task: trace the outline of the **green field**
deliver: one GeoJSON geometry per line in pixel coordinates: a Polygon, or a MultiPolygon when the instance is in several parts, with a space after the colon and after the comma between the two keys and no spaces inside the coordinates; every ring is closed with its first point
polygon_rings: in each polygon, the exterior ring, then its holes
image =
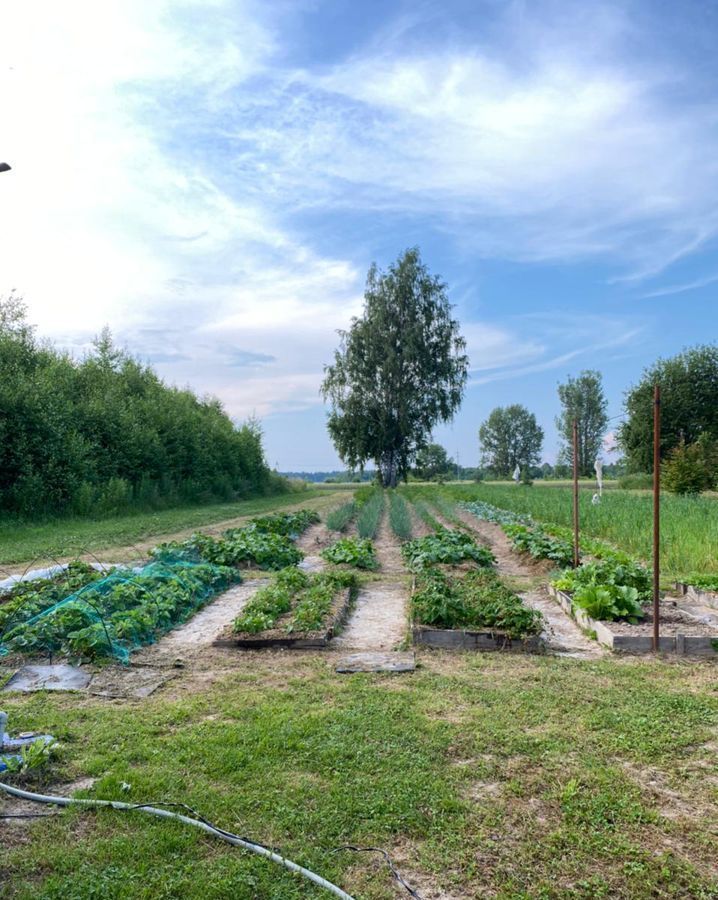
{"type": "MultiPolygon", "coordinates": [[[[664,493],[661,498],[661,572],[672,577],[695,572],[718,573],[718,502],[712,497],[684,497],[664,493]]],[[[591,501],[595,488],[580,490],[580,514],[581,528],[586,534],[606,540],[640,559],[650,560],[652,549],[652,495],[648,492],[605,492],[601,504],[593,506],[591,501]]],[[[572,487],[546,487],[536,484],[530,487],[489,483],[474,485],[446,485],[442,491],[455,499],[478,499],[506,509],[530,514],[539,521],[566,526],[572,525],[572,487]]]]}
{"type": "Polygon", "coordinates": [[[230,503],[199,506],[179,507],[157,512],[143,513],[104,519],[63,519],[40,524],[0,523],[0,565],[24,563],[37,559],[72,556],[88,552],[107,557],[106,551],[113,548],[130,548],[134,545],[193,529],[205,527],[247,516],[257,515],[301,504],[318,510],[334,502],[335,491],[331,489],[310,488],[303,492],[283,494],[230,503]]]}

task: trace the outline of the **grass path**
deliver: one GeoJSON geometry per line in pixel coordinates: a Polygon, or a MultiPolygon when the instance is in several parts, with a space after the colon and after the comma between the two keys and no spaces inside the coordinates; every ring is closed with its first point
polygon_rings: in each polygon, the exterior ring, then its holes
{"type": "MultiPolygon", "coordinates": [[[[408,678],[369,674],[340,679],[333,672],[331,654],[236,654],[221,672],[199,673],[183,668],[170,684],[142,703],[67,695],[2,696],[14,730],[36,729],[55,733],[63,744],[44,784],[96,779],[82,795],[140,802],[167,798],[188,803],[218,824],[269,844],[341,885],[359,900],[399,900],[387,868],[371,855],[332,852],[343,844],[386,847],[403,875],[426,898],[525,900],[653,899],[710,900],[718,896],[718,706],[714,664],[605,659],[585,661],[525,655],[435,653],[421,653],[421,667],[408,678]]],[[[220,900],[225,897],[301,900],[326,896],[276,866],[176,825],[127,814],[66,811],[49,818],[3,822],[0,873],[3,895],[14,900],[83,900],[87,898],[220,900]]]]}
{"type": "Polygon", "coordinates": [[[55,557],[62,561],[78,557],[111,561],[131,560],[152,547],[160,540],[180,539],[199,529],[213,534],[242,524],[250,517],[282,509],[303,506],[322,512],[336,504],[340,492],[310,489],[306,492],[260,498],[229,504],[183,508],[102,520],[63,520],[41,525],[0,525],[0,567],[11,574],[22,571],[31,560],[55,557]]]}

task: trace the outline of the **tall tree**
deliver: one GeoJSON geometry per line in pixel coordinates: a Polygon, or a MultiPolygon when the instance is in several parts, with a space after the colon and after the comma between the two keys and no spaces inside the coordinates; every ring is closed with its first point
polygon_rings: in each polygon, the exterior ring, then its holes
{"type": "Polygon", "coordinates": [[[564,443],[560,453],[560,460],[573,465],[573,450],[572,435],[574,418],[578,423],[578,469],[580,475],[589,476],[593,474],[595,461],[600,451],[608,422],[607,410],[608,404],[603,390],[601,373],[595,370],[584,370],[577,378],[569,377],[566,383],[558,385],[558,395],[563,408],[561,415],[556,418],[556,426],[564,443]]]}
{"type": "Polygon", "coordinates": [[[512,475],[517,465],[522,469],[536,464],[540,456],[544,437],[543,431],[536,421],[536,417],[519,403],[505,407],[496,407],[479,429],[479,437],[483,464],[489,467],[499,476],[512,475]]]}
{"type": "Polygon", "coordinates": [[[644,371],[639,383],[627,392],[625,402],[627,418],[618,431],[619,444],[625,453],[629,472],[653,472],[653,392],[655,383],[661,385],[661,459],[665,458],[669,452],[683,442],[687,445],[693,444],[705,433],[716,441],[718,436],[718,345],[698,345],[668,359],[660,359],[644,371]]]}
{"type": "Polygon", "coordinates": [[[408,249],[385,273],[372,264],[367,278],[363,316],[353,319],[349,330],[340,332],[341,344],[335,355],[333,364],[326,367],[321,393],[332,404],[327,427],[341,458],[351,468],[363,467],[368,460],[374,460],[384,486],[395,486],[399,478],[404,478],[418,450],[425,446],[435,425],[450,420],[460,405],[467,377],[468,361],[458,323],[452,316],[446,285],[423,265],[417,248],[408,249]]]}
{"type": "Polygon", "coordinates": [[[454,465],[445,448],[437,443],[431,443],[417,452],[414,473],[419,478],[425,480],[430,480],[440,475],[444,475],[450,472],[454,465]]]}

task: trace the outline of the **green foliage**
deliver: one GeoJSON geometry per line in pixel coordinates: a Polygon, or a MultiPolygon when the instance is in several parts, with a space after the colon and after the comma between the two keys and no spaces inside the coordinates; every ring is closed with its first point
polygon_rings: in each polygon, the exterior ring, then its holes
{"type": "Polygon", "coordinates": [[[0,593],[0,635],[11,625],[16,625],[30,619],[64,599],[87,585],[106,577],[107,573],[102,573],[85,563],[73,560],[66,569],[47,578],[19,582],[8,591],[0,593]]]}
{"type": "Polygon", "coordinates": [[[578,468],[580,476],[591,476],[594,471],[594,463],[601,450],[603,438],[608,422],[607,410],[608,404],[603,389],[601,372],[593,370],[584,370],[577,378],[569,377],[565,384],[560,384],[558,388],[559,399],[562,406],[562,413],[556,420],[556,427],[563,440],[563,446],[560,456],[561,461],[573,465],[573,450],[572,435],[574,418],[578,423],[578,468]]]}
{"type": "Polygon", "coordinates": [[[318,631],[325,627],[337,593],[347,588],[354,589],[356,584],[355,577],[351,572],[334,571],[327,573],[307,574],[295,568],[288,568],[277,573],[271,584],[263,588],[254,595],[234,622],[233,628],[235,632],[255,635],[275,629],[282,617],[288,616],[280,625],[286,633],[304,633],[318,631]]]}
{"type": "Polygon", "coordinates": [[[538,560],[547,559],[559,566],[569,565],[573,559],[573,548],[570,542],[558,537],[552,536],[538,525],[512,524],[502,526],[514,549],[527,553],[533,558],[538,560]]]}
{"type": "Polygon", "coordinates": [[[464,502],[460,505],[479,519],[502,525],[526,524],[531,521],[530,516],[515,513],[509,510],[504,510],[482,501],[473,501],[469,502],[464,502]]]}
{"type": "Polygon", "coordinates": [[[479,545],[465,532],[440,528],[436,533],[409,541],[402,545],[402,555],[411,571],[418,572],[427,567],[439,564],[455,565],[469,560],[481,567],[491,567],[496,560],[488,548],[479,545]]]}
{"type": "Polygon", "coordinates": [[[339,540],[324,550],[321,554],[324,559],[333,564],[344,564],[361,569],[377,569],[378,563],[373,545],[370,539],[359,539],[348,537],[339,540]]]}
{"type": "Polygon", "coordinates": [[[356,519],[356,525],[359,536],[363,538],[371,539],[375,537],[378,531],[381,520],[384,511],[385,499],[383,489],[374,489],[367,500],[362,504],[356,519]]]}
{"type": "Polygon", "coordinates": [[[389,520],[392,531],[402,541],[410,539],[412,534],[412,525],[410,511],[403,497],[395,491],[391,491],[389,495],[389,520]]]}
{"type": "Polygon", "coordinates": [[[685,583],[701,590],[712,592],[718,591],[718,575],[714,574],[712,575],[696,573],[684,576],[685,583]]]}
{"type": "Polygon", "coordinates": [[[326,522],[327,528],[333,531],[341,532],[345,530],[356,515],[357,507],[354,500],[350,500],[328,513],[326,517],[326,522]]]}
{"type": "Polygon", "coordinates": [[[507,587],[492,570],[474,570],[459,578],[450,577],[434,568],[422,572],[419,589],[414,594],[412,600],[412,614],[415,621],[421,624],[444,628],[485,628],[499,632],[512,639],[518,639],[542,632],[543,620],[540,613],[524,605],[520,597],[507,587]]]}
{"type": "Polygon", "coordinates": [[[698,494],[715,486],[718,475],[718,466],[715,442],[705,433],[695,442],[687,445],[683,439],[679,444],[668,452],[667,457],[661,468],[661,484],[668,490],[677,494],[698,494]]]}
{"type": "Polygon", "coordinates": [[[157,636],[187,619],[217,593],[241,578],[235,570],[205,563],[195,564],[175,561],[150,563],[138,575],[119,568],[103,579],[88,584],[31,618],[8,624],[2,637],[4,652],[54,656],[59,655],[91,659],[104,656],[112,656],[125,659],[132,648],[154,641],[157,636]]]}
{"type": "Polygon", "coordinates": [[[628,418],[618,430],[619,443],[624,451],[631,471],[651,472],[653,468],[653,391],[656,384],[661,386],[661,459],[683,440],[689,445],[695,443],[703,433],[718,441],[718,405],[716,401],[716,385],[718,381],[718,345],[699,345],[668,359],[661,359],[645,370],[638,384],[627,393],[625,405],[628,418]]]}
{"type": "Polygon", "coordinates": [[[42,739],[23,746],[18,753],[3,757],[0,751],[0,761],[4,762],[8,773],[13,774],[23,774],[36,771],[44,767],[50,759],[55,745],[54,741],[47,742],[42,739]]]}
{"type": "Polygon", "coordinates": [[[653,475],[649,473],[634,473],[624,475],[619,477],[617,485],[620,489],[629,490],[644,490],[653,488],[653,475]]]}
{"type": "Polygon", "coordinates": [[[467,377],[468,361],[458,323],[453,319],[445,285],[422,264],[418,249],[409,249],[383,273],[373,264],[368,273],[363,316],[353,320],[350,330],[341,334],[341,346],[328,368],[322,388],[324,396],[332,405],[327,427],[341,458],[353,469],[362,468],[368,460],[374,460],[384,487],[395,487],[399,478],[406,477],[412,457],[425,445],[435,424],[450,420],[460,405],[467,377]]]}
{"type": "Polygon", "coordinates": [[[489,467],[497,476],[512,476],[517,465],[522,468],[536,464],[540,457],[544,434],[537,422],[536,417],[519,403],[505,407],[496,407],[479,429],[479,438],[482,454],[482,464],[489,467]]]}
{"type": "Polygon", "coordinates": [[[199,533],[194,534],[187,540],[164,543],[152,551],[157,559],[180,557],[188,559],[202,559],[217,565],[229,566],[254,565],[260,568],[277,570],[289,566],[294,566],[304,557],[292,541],[312,524],[320,521],[315,511],[302,509],[291,513],[281,513],[255,518],[247,526],[227,530],[218,538],[199,533]]]}
{"type": "Polygon", "coordinates": [[[636,589],[628,586],[602,585],[586,585],[577,589],[571,598],[574,605],[585,610],[594,619],[608,621],[623,619],[635,624],[644,615],[638,599],[638,593],[636,589]]]}
{"type": "Polygon", "coordinates": [[[432,480],[451,473],[453,464],[445,448],[435,443],[429,443],[417,452],[413,470],[413,474],[420,480],[432,480]]]}
{"type": "Polygon", "coordinates": [[[215,399],[200,399],[190,391],[166,386],[153,370],[114,346],[108,332],[103,332],[90,355],[79,361],[37,339],[25,320],[22,304],[13,299],[0,302],[0,509],[27,520],[53,514],[114,515],[130,509],[170,507],[181,503],[228,500],[287,488],[284,481],[271,474],[264,460],[261,431],[256,420],[236,428],[215,399]]]}

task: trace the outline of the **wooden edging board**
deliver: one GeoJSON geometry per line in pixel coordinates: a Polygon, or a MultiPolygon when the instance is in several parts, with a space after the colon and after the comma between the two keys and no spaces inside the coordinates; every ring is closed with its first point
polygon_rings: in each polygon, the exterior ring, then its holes
{"type": "MultiPolygon", "coordinates": [[[[603,623],[590,617],[581,609],[574,607],[570,595],[549,585],[549,591],[563,609],[586,631],[594,633],[598,642],[612,650],[619,652],[640,653],[648,653],[653,651],[652,635],[637,635],[615,634],[603,623]]],[[[718,634],[713,638],[703,635],[692,635],[680,633],[672,635],[661,635],[659,645],[660,651],[682,655],[718,656],[718,634]]]]}
{"type": "Polygon", "coordinates": [[[534,652],[538,653],[543,652],[544,646],[539,636],[533,636],[524,640],[512,640],[502,633],[489,631],[474,631],[463,629],[441,629],[424,626],[413,626],[413,644],[445,649],[534,652]]]}
{"type": "Polygon", "coordinates": [[[324,631],[311,634],[264,637],[260,634],[256,636],[243,636],[224,633],[213,641],[213,646],[238,649],[281,649],[310,650],[325,649],[330,641],[345,623],[354,601],[354,591],[348,587],[342,594],[342,601],[331,620],[324,631]]]}

